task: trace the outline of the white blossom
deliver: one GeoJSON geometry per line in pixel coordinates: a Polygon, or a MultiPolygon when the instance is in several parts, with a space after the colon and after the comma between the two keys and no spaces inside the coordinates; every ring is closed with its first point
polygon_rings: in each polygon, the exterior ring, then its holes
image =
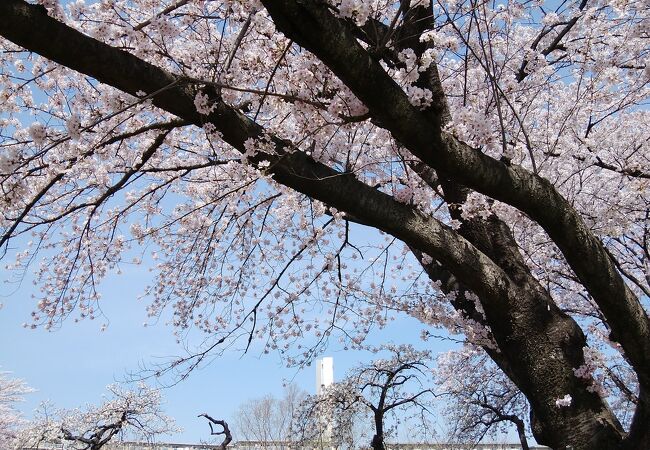
{"type": "Polygon", "coordinates": [[[567,407],[571,406],[572,402],[572,398],[570,394],[566,394],[566,395],[560,398],[556,399],[555,403],[556,407],[560,408],[567,407]]]}

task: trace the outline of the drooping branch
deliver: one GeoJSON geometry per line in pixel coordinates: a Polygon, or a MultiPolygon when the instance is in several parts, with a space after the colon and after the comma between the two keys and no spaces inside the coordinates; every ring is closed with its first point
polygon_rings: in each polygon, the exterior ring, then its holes
{"type": "Polygon", "coordinates": [[[481,407],[491,411],[496,417],[495,421],[505,421],[512,422],[516,427],[522,450],[529,450],[528,439],[527,441],[525,430],[525,426],[523,420],[519,417],[513,414],[509,414],[505,413],[498,408],[484,401],[480,401],[476,404],[481,407]]]}
{"type": "Polygon", "coordinates": [[[133,390],[127,390],[117,385],[107,387],[114,396],[98,406],[90,406],[84,409],[60,410],[49,413],[47,404],[42,404],[31,423],[24,427],[11,448],[38,448],[41,442],[53,443],[67,441],[66,447],[82,450],[101,450],[121,433],[127,434],[133,438],[150,441],[160,434],[166,434],[178,431],[172,419],[164,415],[160,409],[161,398],[160,391],[141,385],[133,390]]]}
{"type": "Polygon", "coordinates": [[[99,426],[96,430],[93,430],[89,437],[73,433],[65,427],[61,427],[61,432],[65,440],[84,444],[86,450],[99,450],[110,441],[111,441],[114,436],[119,433],[127,422],[127,416],[130,411],[124,411],[117,421],[99,426]]]}

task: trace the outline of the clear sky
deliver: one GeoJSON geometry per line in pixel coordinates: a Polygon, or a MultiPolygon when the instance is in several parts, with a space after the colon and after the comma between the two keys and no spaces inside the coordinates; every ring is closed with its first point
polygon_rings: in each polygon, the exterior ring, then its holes
{"type": "MultiPolygon", "coordinates": [[[[139,367],[182,352],[172,333],[172,328],[161,323],[144,327],[146,300],[136,300],[150,276],[147,266],[134,266],[122,275],[109,277],[102,285],[102,310],[111,323],[105,331],[99,331],[105,320],[75,322],[68,320],[58,331],[48,332],[43,329],[32,330],[23,327],[35,305],[32,295],[39,293],[28,278],[19,286],[4,283],[0,284],[0,360],[0,370],[13,372],[14,376],[25,379],[35,390],[20,407],[27,418],[43,400],[51,400],[57,407],[72,408],[88,403],[98,403],[108,384],[125,379],[128,372],[137,372],[139,367]]],[[[204,420],[195,416],[205,411],[214,417],[230,419],[239,404],[248,399],[270,394],[281,396],[283,382],[292,381],[309,393],[315,393],[315,370],[313,366],[302,371],[284,367],[277,354],[261,355],[253,350],[245,355],[234,350],[228,352],[203,369],[195,371],[189,378],[163,391],[166,413],[174,417],[184,432],[164,439],[173,442],[195,442],[209,438],[209,429],[204,420]]],[[[390,341],[431,348],[432,342],[424,343],[418,338],[422,327],[415,320],[404,317],[383,330],[373,333],[370,340],[375,343],[390,341]]],[[[335,380],[340,379],[347,369],[364,359],[371,359],[367,353],[345,352],[332,348],[326,355],[334,357],[335,380]]],[[[0,267],[0,280],[6,280],[9,274],[0,267]]]]}

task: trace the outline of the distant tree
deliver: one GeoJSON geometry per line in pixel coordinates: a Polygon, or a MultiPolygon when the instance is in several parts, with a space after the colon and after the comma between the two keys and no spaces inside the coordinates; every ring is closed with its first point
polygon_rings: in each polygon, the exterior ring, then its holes
{"type": "Polygon", "coordinates": [[[370,444],[374,450],[385,450],[385,440],[391,430],[387,428],[387,418],[392,415],[394,428],[409,421],[409,418],[418,418],[420,427],[425,427],[429,424],[427,418],[432,414],[431,405],[433,391],[426,386],[430,382],[429,367],[431,355],[428,351],[418,351],[409,345],[384,345],[374,350],[378,352],[389,352],[390,356],[385,359],[377,359],[370,363],[359,365],[350,370],[342,381],[333,384],[321,395],[310,396],[303,404],[299,414],[295,418],[294,430],[300,435],[302,441],[323,440],[323,434],[335,447],[345,444],[352,446],[350,440],[353,436],[355,419],[364,414],[371,419],[373,435],[370,444]]]}
{"type": "Polygon", "coordinates": [[[163,414],[161,407],[162,398],[159,390],[140,384],[136,389],[128,390],[118,385],[107,386],[110,396],[101,405],[69,410],[57,410],[46,404],[42,404],[35,417],[17,436],[13,444],[16,449],[27,448],[37,448],[59,442],[66,442],[66,448],[77,450],[98,450],[113,440],[134,439],[152,441],[159,435],[179,431],[171,418],[163,414]]]}
{"type": "Polygon", "coordinates": [[[9,448],[11,442],[16,436],[17,429],[25,422],[20,413],[16,408],[17,403],[23,401],[25,395],[34,391],[22,380],[11,376],[10,372],[0,372],[0,448],[4,449],[9,448]]]}
{"type": "Polygon", "coordinates": [[[271,395],[267,395],[260,398],[251,399],[241,404],[236,411],[234,416],[235,432],[238,439],[256,441],[265,447],[273,443],[289,441],[291,421],[296,409],[306,396],[305,392],[293,384],[289,384],[284,389],[282,397],[278,398],[271,395]]]}

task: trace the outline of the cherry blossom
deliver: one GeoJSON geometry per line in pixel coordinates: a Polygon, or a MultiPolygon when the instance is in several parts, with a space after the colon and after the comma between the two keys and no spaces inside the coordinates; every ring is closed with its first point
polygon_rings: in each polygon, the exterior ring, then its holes
{"type": "Polygon", "coordinates": [[[555,405],[559,408],[567,407],[571,406],[572,400],[572,398],[570,394],[566,394],[564,397],[560,398],[555,401],[555,405]]]}
{"type": "Polygon", "coordinates": [[[16,408],[16,403],[23,401],[25,395],[33,391],[23,380],[11,377],[9,373],[5,372],[0,372],[0,446],[3,448],[8,448],[10,444],[15,437],[20,427],[24,425],[25,420],[16,408]]]}

